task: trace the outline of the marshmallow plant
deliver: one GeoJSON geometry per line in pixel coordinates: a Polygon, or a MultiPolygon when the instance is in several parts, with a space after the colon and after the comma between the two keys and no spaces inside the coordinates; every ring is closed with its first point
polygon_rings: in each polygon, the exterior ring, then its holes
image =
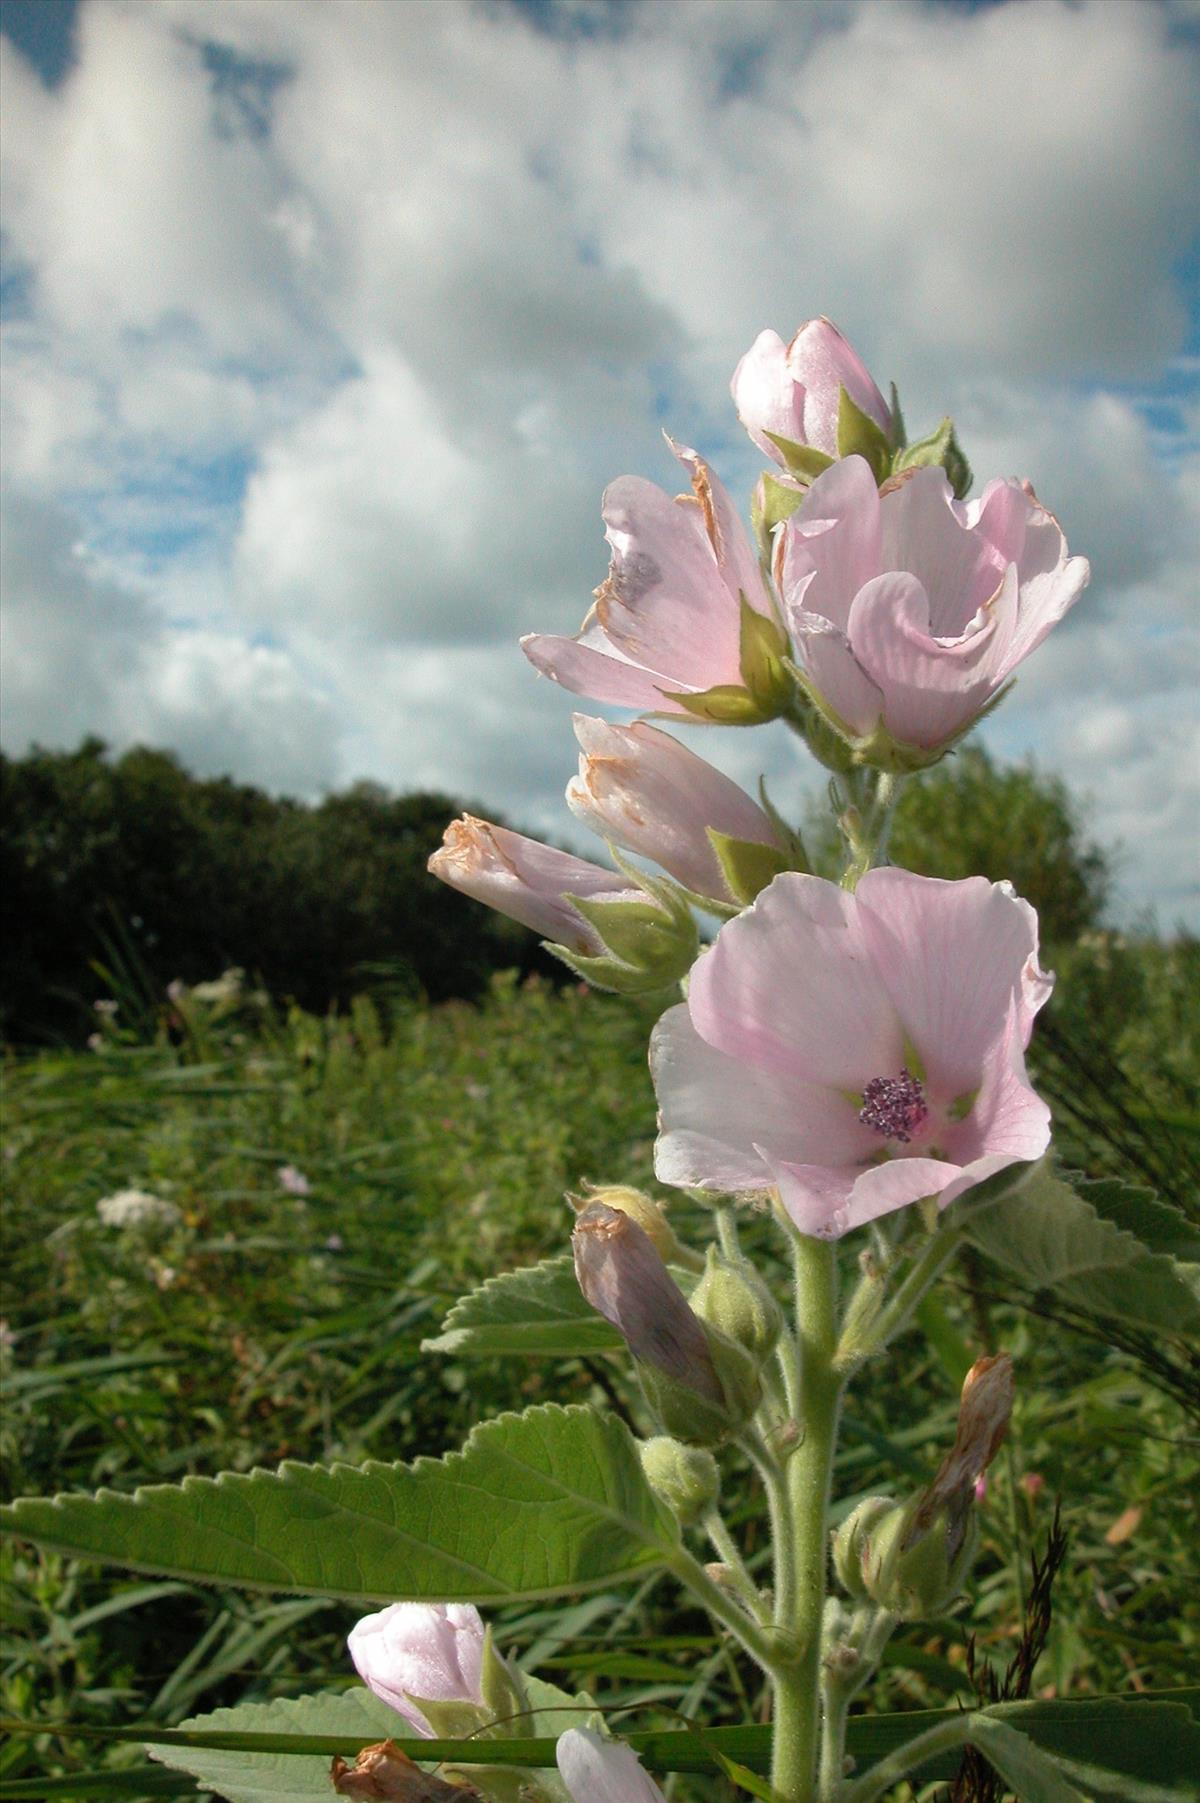
{"type": "Polygon", "coordinates": [[[701,1798],[717,1783],[777,1803],[874,1803],[935,1760],[949,1773],[969,1746],[1027,1803],[1194,1797],[1199,1761],[1181,1705],[1090,1700],[1087,1728],[1071,1727],[1058,1705],[1004,1704],[885,1717],[860,1734],[853,1712],[898,1626],[969,1605],[985,1473],[1008,1430],[1021,1379],[1003,1349],[982,1346],[963,1386],[957,1435],[928,1483],[834,1505],[834,1456],[846,1387],[922,1319],[921,1304],[965,1241],[1038,1287],[1118,1262],[1130,1301],[1168,1332],[1200,1326],[1194,1289],[1136,1238],[1143,1193],[1069,1184],[1051,1165],[1051,1115],[1031,1083],[1025,1054],[1053,980],[1040,965],[1037,915],[1005,882],[932,880],[886,865],[887,830],[899,788],[952,750],[1082,593],[1089,571],[1027,484],[1001,477],[967,501],[970,473],[948,420],[917,442],[837,328],[815,319],[789,342],[764,331],[736,367],[733,400],[751,439],[771,462],[753,496],[751,531],[699,453],[671,444],[689,485],[681,497],[626,476],[603,497],[612,567],[578,636],[532,634],[523,649],[536,668],[575,694],[652,716],[624,722],[577,713],[578,768],[566,790],[571,813],[609,848],[597,863],[470,818],[451,824],[430,868],[450,885],[532,927],[588,983],[661,1000],[648,1054],[659,1107],[656,1177],[688,1204],[675,1215],[613,1174],[575,1196],[569,1248],[533,1268],[497,1275],[453,1308],[429,1353],[630,1361],[633,1427],[612,1407],[542,1405],[482,1423],[444,1459],[193,1478],[126,1496],[22,1501],[5,1512],[9,1526],[45,1545],[150,1571],[339,1598],[362,1615],[348,1640],[359,1687],[289,1702],[245,1705],[188,1724],[187,1744],[152,1748],[223,1796],[315,1795],[504,1803],[661,1803],[688,1771],[701,1798]],[[658,1581],[706,1611],[739,1667],[754,1719],[743,1724],[608,1718],[602,1699],[562,1690],[504,1652],[504,1609],[658,1581]],[[844,856],[833,875],[813,872],[797,829],[682,743],[670,727],[783,721],[828,772],[844,856]],[[741,1228],[753,1213],[775,1233],[776,1257],[747,1258],[741,1228]],[[702,948],[696,913],[720,927],[702,948]]]}

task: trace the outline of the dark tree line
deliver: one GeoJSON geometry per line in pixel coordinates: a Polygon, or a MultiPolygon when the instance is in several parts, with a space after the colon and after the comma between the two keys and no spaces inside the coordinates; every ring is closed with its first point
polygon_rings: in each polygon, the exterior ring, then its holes
{"type": "MultiPolygon", "coordinates": [[[[97,739],[70,753],[35,750],[23,759],[0,758],[0,1005],[4,1040],[18,1044],[81,1038],[95,1025],[89,1004],[104,991],[93,964],[115,966],[148,996],[159,997],[174,977],[192,985],[237,965],[272,994],[321,1011],[382,977],[433,1000],[476,995],[496,968],[562,970],[538,949],[534,936],[429,878],[425,861],[464,802],[436,792],[397,796],[367,782],[313,804],[273,797],[250,785],[194,777],[168,752],[139,748],[112,759],[97,739]]],[[[1110,877],[1107,856],[1084,838],[1071,797],[1060,782],[1026,767],[998,768],[982,750],[969,748],[905,788],[892,843],[898,861],[927,875],[1007,877],[1040,911],[1044,943],[1067,944],[1101,920],[1110,877]]],[[[838,856],[825,828],[810,840],[822,864],[838,856]]]]}
{"type": "Polygon", "coordinates": [[[22,759],[0,758],[0,992],[5,1040],[19,1044],[78,1038],[92,1030],[91,1001],[105,990],[91,966],[98,961],[162,991],[174,977],[192,985],[236,964],[276,995],[318,1010],[347,999],[385,968],[388,979],[434,1000],[477,994],[495,968],[540,966],[543,958],[532,935],[447,889],[426,873],[425,861],[464,802],[436,792],[396,796],[365,782],[313,805],[273,797],[245,783],[194,778],[167,752],[138,748],[112,760],[99,740],[88,740],[74,753],[36,750],[22,759]]]}

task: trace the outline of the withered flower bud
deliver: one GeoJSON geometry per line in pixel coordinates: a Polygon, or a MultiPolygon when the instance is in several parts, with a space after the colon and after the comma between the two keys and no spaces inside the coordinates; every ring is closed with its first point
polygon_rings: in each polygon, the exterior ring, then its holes
{"type": "Polygon", "coordinates": [[[425,1772],[408,1757],[391,1739],[361,1749],[352,1768],[340,1756],[333,1759],[330,1776],[335,1793],[360,1803],[427,1803],[482,1803],[479,1791],[465,1782],[452,1783],[425,1772]]]}
{"type": "Polygon", "coordinates": [[[911,1546],[944,1514],[947,1526],[947,1553],[952,1560],[962,1543],[977,1481],[990,1465],[1006,1435],[1014,1399],[1013,1363],[1007,1352],[977,1360],[963,1382],[955,1443],[918,1505],[905,1535],[905,1546],[911,1546]]]}
{"type": "Polygon", "coordinates": [[[649,1235],[629,1214],[594,1201],[577,1216],[572,1238],[576,1276],[586,1301],[621,1332],[634,1356],[718,1408],[724,1407],[726,1397],[715,1367],[706,1332],[667,1270],[649,1235]]]}

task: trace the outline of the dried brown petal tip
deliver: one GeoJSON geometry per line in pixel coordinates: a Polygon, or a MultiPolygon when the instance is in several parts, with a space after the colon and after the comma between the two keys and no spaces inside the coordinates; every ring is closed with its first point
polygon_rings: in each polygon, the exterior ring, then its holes
{"type": "Polygon", "coordinates": [[[478,1791],[465,1782],[452,1783],[422,1771],[393,1741],[389,1739],[362,1749],[352,1768],[340,1756],[333,1759],[330,1775],[335,1793],[361,1803],[459,1803],[469,1803],[480,1798],[478,1791]]]}

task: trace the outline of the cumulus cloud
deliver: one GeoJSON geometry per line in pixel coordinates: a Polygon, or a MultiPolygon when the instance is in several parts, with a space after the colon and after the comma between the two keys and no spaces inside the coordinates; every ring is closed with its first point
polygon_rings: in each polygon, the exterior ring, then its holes
{"type": "MultiPolygon", "coordinates": [[[[1090,594],[988,730],[1006,753],[1029,749],[1097,789],[1096,827],[1135,848],[1125,899],[1178,898],[1164,855],[1184,807],[1182,682],[1199,492],[1176,381],[1163,434],[1162,383],[1185,339],[1178,252],[1200,228],[1197,48],[1175,5],[1139,0],[1012,0],[975,10],[921,0],[598,5],[578,0],[534,12],[509,0],[384,7],[369,0],[81,1],[74,67],[50,90],[4,39],[5,436],[13,541],[8,550],[6,745],[99,732],[171,742],[198,766],[305,791],[356,775],[463,790],[553,832],[571,759],[568,706],[508,645],[521,628],[574,631],[606,564],[598,511],[603,483],[624,469],[674,484],[660,423],[712,454],[732,487],[750,483],[758,463],[727,405],[728,373],[756,332],[822,310],[840,320],[881,378],[899,379],[912,428],[955,410],[978,471],[1029,475],[1096,572],[1090,594]]],[[[789,804],[812,782],[777,734],[693,735],[743,782],[765,765],[789,804]]]]}

